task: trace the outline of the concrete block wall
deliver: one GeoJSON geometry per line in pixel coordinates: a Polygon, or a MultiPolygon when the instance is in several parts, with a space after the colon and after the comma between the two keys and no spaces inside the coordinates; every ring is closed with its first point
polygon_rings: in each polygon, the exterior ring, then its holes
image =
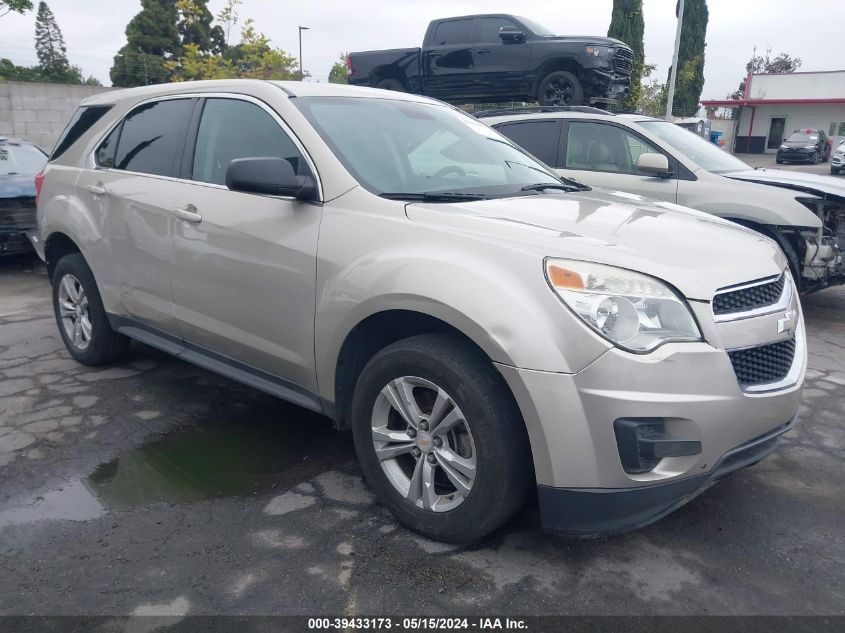
{"type": "Polygon", "coordinates": [[[86,97],[113,89],[95,86],[0,81],[0,136],[12,136],[33,142],[45,151],[49,152],[82,100],[86,97]]]}

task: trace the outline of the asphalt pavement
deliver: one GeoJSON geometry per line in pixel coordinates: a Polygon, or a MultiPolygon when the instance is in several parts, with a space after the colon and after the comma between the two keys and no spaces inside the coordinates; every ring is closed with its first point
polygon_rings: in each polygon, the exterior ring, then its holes
{"type": "Polygon", "coordinates": [[[728,478],[657,524],[627,535],[596,541],[565,540],[540,531],[536,506],[532,501],[508,524],[481,543],[461,548],[426,540],[398,526],[373,497],[358,472],[349,434],[334,431],[328,420],[137,344],[126,361],[109,368],[88,368],[75,363],[65,352],[53,319],[45,270],[33,257],[0,262],[0,615],[255,614],[698,614],[845,615],[845,429],[845,288],[831,288],[804,299],[811,361],[799,425],[785,437],[776,455],[728,478]]]}

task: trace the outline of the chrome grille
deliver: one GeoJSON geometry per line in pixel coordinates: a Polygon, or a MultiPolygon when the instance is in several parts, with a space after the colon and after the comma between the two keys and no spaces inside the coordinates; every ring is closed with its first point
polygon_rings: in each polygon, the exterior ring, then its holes
{"type": "Polygon", "coordinates": [[[616,52],[614,59],[615,68],[617,72],[627,75],[631,75],[633,64],[633,52],[626,48],[619,48],[616,52]]]}
{"type": "Polygon", "coordinates": [[[795,338],[762,346],[728,352],[734,370],[738,381],[742,387],[764,384],[774,383],[786,378],[792,366],[795,354],[796,343],[795,338]]]}
{"type": "Polygon", "coordinates": [[[778,279],[760,284],[749,286],[732,291],[721,292],[715,295],[712,306],[715,315],[721,315],[744,312],[765,307],[776,304],[783,293],[785,282],[785,274],[782,274],[778,279]]]}
{"type": "Polygon", "coordinates": [[[15,228],[19,229],[28,228],[34,228],[36,225],[36,207],[34,197],[20,197],[16,198],[0,198],[0,228],[15,228]]]}

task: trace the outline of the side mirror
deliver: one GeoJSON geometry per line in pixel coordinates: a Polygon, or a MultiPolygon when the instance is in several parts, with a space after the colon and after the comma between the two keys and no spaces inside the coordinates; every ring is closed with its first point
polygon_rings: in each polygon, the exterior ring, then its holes
{"type": "Polygon", "coordinates": [[[502,26],[499,30],[499,38],[505,42],[522,42],[525,38],[525,33],[513,26],[502,26]]]}
{"type": "Polygon", "coordinates": [[[314,195],[315,189],[313,179],[309,176],[297,176],[290,162],[284,159],[276,157],[238,158],[230,162],[226,172],[226,186],[231,190],[252,193],[283,196],[290,196],[300,200],[308,200],[314,195]]]}
{"type": "Polygon", "coordinates": [[[643,153],[638,158],[636,164],[638,170],[643,173],[656,176],[663,178],[668,177],[672,175],[666,155],[655,153],[643,153]]]}
{"type": "Polygon", "coordinates": [[[841,140],[839,144],[841,147],[841,145],[845,145],[845,140],[841,140]]]}

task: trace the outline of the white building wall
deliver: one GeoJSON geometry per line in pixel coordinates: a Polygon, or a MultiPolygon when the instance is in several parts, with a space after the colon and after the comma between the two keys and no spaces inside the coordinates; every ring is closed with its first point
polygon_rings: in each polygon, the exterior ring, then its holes
{"type": "MultiPolygon", "coordinates": [[[[772,117],[786,117],[785,137],[797,129],[821,129],[828,134],[832,122],[845,122],[845,105],[767,105],[765,106],[756,106],[754,117],[753,129],[749,132],[752,116],[752,107],[743,107],[738,127],[738,136],[761,136],[768,137],[772,117]]],[[[834,135],[833,140],[834,146],[838,145],[840,141],[845,139],[845,135],[834,135]]],[[[772,152],[777,150],[766,150],[772,152]]]]}
{"type": "Polygon", "coordinates": [[[818,99],[845,98],[845,70],[840,71],[760,75],[752,75],[748,99],[818,99]]]}

